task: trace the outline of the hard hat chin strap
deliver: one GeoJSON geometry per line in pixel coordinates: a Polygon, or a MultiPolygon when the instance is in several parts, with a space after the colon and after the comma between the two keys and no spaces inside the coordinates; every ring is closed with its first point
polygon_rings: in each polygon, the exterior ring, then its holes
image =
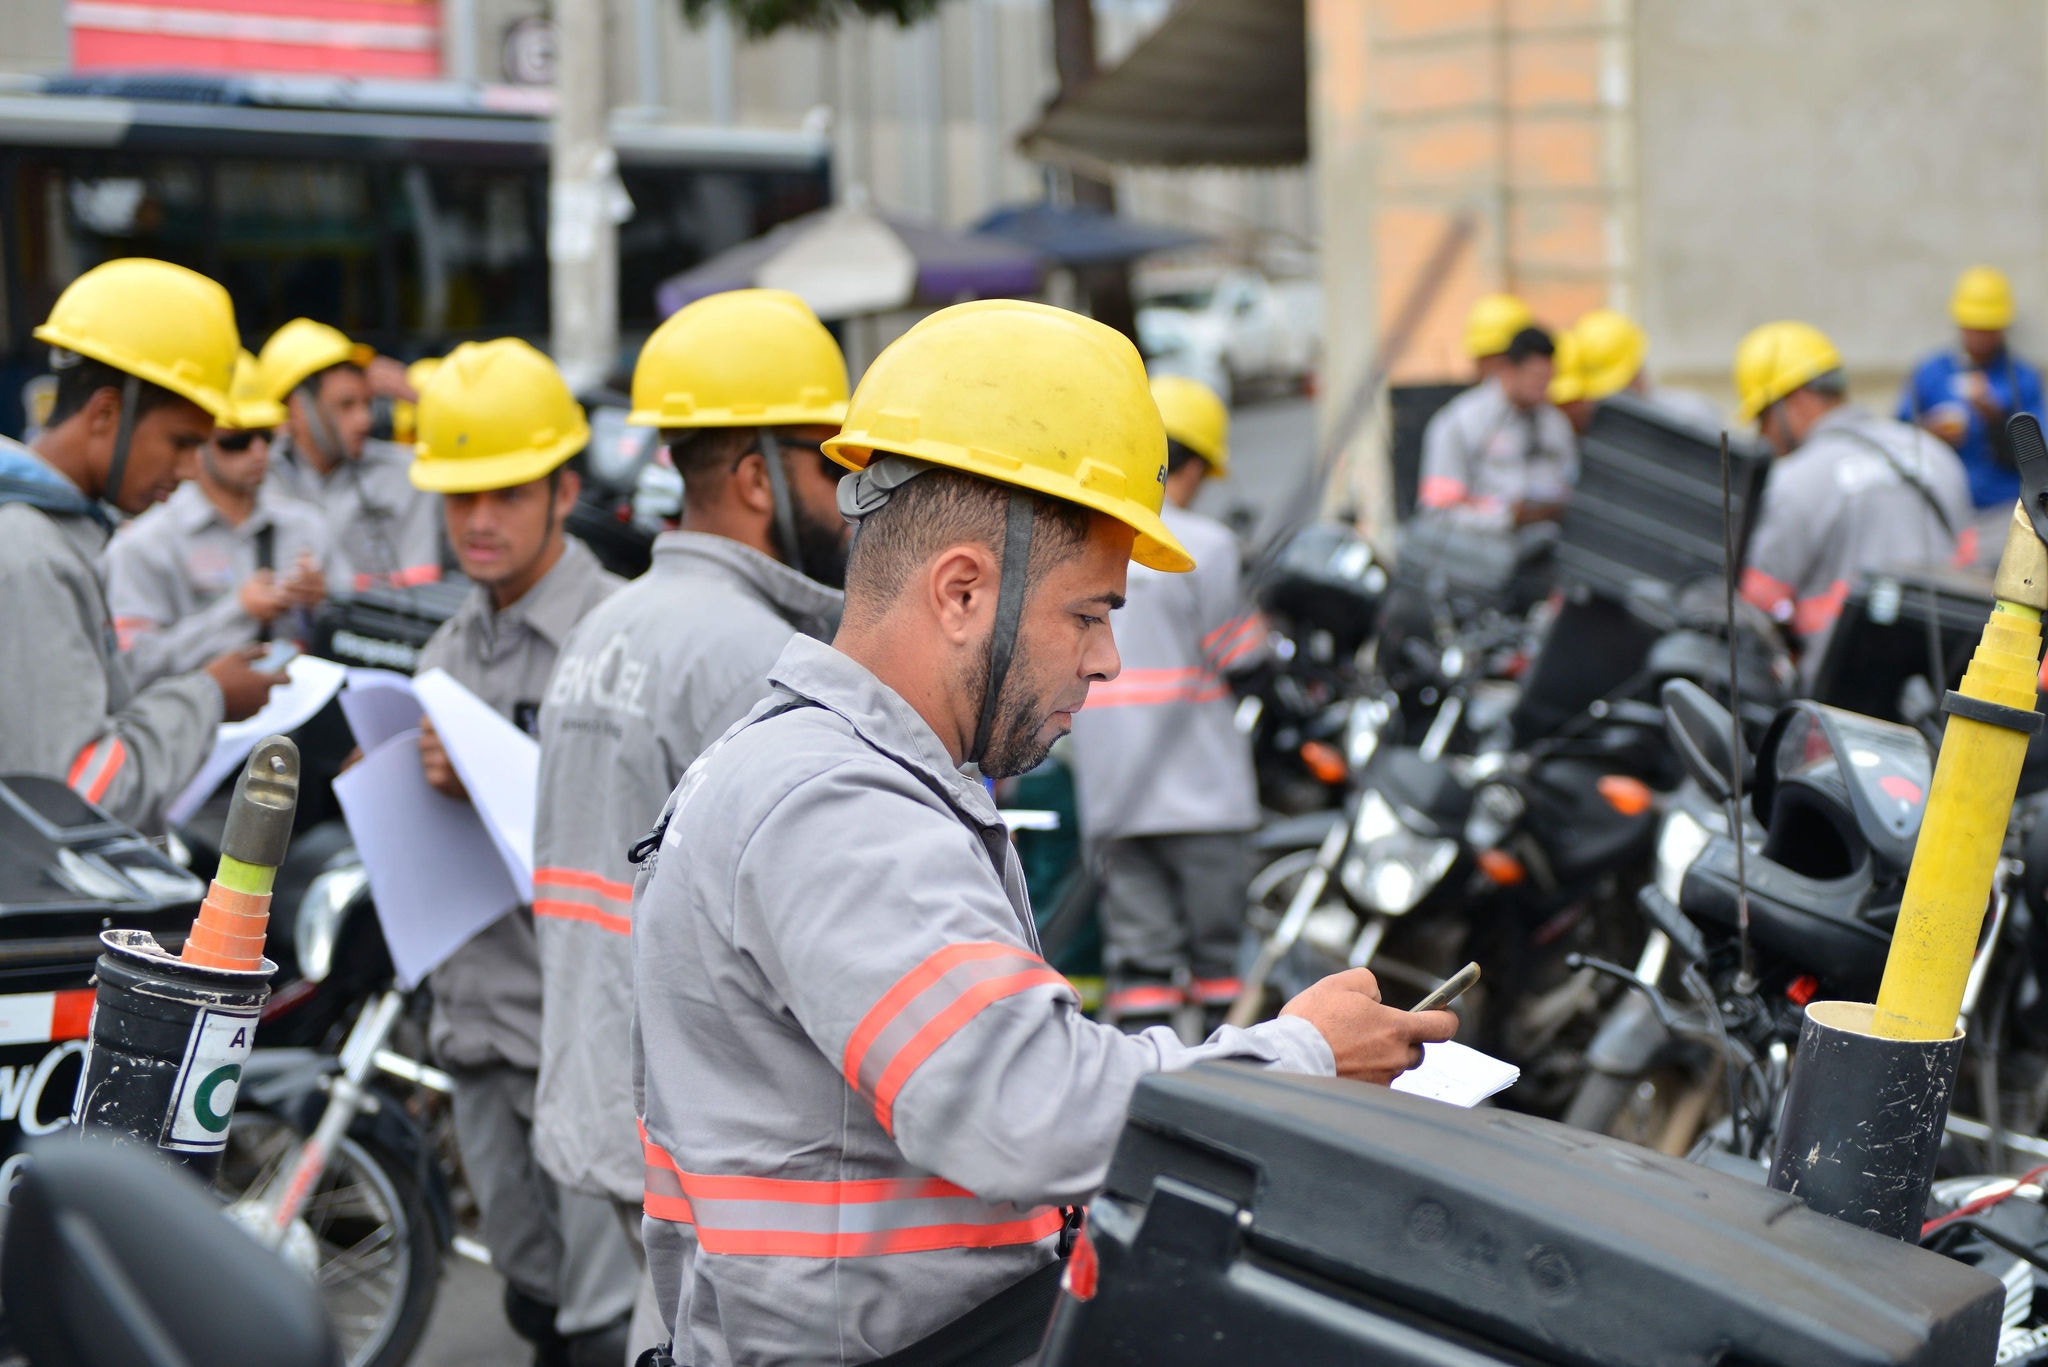
{"type": "Polygon", "coordinates": [[[1009,494],[995,618],[990,635],[988,676],[975,735],[964,759],[980,766],[991,741],[999,702],[1015,652],[1027,586],[1029,561],[1037,514],[1033,502],[1023,491],[1013,490],[1009,494]]]}
{"type": "MultiPolygon", "coordinates": [[[[975,732],[962,761],[980,765],[993,736],[999,701],[1014,658],[1028,583],[1028,572],[1036,519],[1035,501],[1021,490],[1011,489],[1008,499],[995,617],[989,637],[987,678],[975,732]]],[[[855,525],[887,504],[898,488],[935,467],[923,461],[894,454],[877,454],[867,467],[838,483],[837,498],[840,514],[855,525]]]]}
{"type": "Polygon", "coordinates": [[[330,468],[348,464],[349,459],[339,436],[326,414],[318,398],[317,375],[302,382],[295,392],[302,401],[302,415],[311,441],[330,468]]]}
{"type": "Polygon", "coordinates": [[[802,559],[801,544],[798,537],[791,491],[780,444],[770,428],[758,428],[759,448],[763,457],[771,489],[775,538],[778,550],[785,564],[800,573],[809,573],[802,559]]]}
{"type": "Polygon", "coordinates": [[[128,373],[123,380],[117,429],[101,499],[117,509],[121,507],[119,500],[129,456],[133,433],[138,418],[140,381],[137,376],[128,373]]]}

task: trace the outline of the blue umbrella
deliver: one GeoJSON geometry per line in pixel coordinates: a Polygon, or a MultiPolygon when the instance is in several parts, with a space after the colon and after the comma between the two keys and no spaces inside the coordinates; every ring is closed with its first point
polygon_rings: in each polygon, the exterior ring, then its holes
{"type": "Polygon", "coordinates": [[[1030,247],[1063,267],[1083,267],[1127,262],[1151,253],[1203,244],[1211,240],[1205,235],[1174,227],[1124,218],[1094,207],[1077,205],[1059,206],[1044,201],[999,207],[981,220],[973,230],[978,234],[1013,241],[1030,247]]]}

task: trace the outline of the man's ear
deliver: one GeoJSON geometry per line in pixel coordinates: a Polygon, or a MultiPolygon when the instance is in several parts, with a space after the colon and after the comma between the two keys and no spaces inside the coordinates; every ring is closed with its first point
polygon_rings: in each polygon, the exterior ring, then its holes
{"type": "Polygon", "coordinates": [[[564,523],[580,497],[581,487],[581,476],[572,469],[565,468],[560,471],[556,486],[556,496],[553,516],[558,526],[564,523]]]}
{"type": "Polygon", "coordinates": [[[999,578],[995,555],[986,548],[969,542],[946,549],[929,562],[924,578],[930,607],[942,636],[953,645],[965,645],[983,636],[994,609],[999,578]]]}
{"type": "Polygon", "coordinates": [[[89,435],[95,438],[110,440],[117,434],[121,409],[121,390],[111,386],[102,386],[90,395],[83,409],[89,435]]]}
{"type": "Polygon", "coordinates": [[[749,510],[772,517],[774,510],[774,499],[764,454],[756,448],[740,458],[729,479],[732,488],[749,510]]]}

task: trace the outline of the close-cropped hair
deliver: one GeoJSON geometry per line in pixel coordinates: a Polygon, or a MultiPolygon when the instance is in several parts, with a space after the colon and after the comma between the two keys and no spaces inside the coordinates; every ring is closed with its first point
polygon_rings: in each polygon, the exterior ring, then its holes
{"type": "MultiPolygon", "coordinates": [[[[846,575],[847,613],[880,611],[890,605],[913,575],[943,550],[963,544],[978,545],[1001,557],[1012,488],[953,470],[935,468],[897,488],[887,504],[862,519],[854,539],[846,575]]],[[[1027,577],[1033,579],[1077,553],[1088,539],[1092,513],[1077,505],[1020,490],[1034,504],[1034,528],[1027,577]]]]}

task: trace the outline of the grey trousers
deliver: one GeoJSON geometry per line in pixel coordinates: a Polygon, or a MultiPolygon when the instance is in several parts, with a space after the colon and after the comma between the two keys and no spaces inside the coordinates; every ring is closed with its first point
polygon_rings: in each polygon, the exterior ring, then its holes
{"type": "Polygon", "coordinates": [[[455,1130],[465,1173],[481,1215],[483,1240],[499,1273],[525,1296],[557,1307],[556,1330],[565,1337],[600,1329],[632,1313],[640,1272],[635,1250],[623,1236],[609,1201],[558,1188],[534,1159],[530,1138],[537,1073],[510,1066],[452,1071],[455,1130]]]}
{"type": "Polygon", "coordinates": [[[1174,978],[1183,971],[1196,980],[1227,979],[1234,973],[1245,914],[1250,871],[1251,835],[1247,831],[1125,837],[1106,841],[1102,847],[1103,886],[1101,903],[1106,965],[1112,977],[1174,978]]]}

